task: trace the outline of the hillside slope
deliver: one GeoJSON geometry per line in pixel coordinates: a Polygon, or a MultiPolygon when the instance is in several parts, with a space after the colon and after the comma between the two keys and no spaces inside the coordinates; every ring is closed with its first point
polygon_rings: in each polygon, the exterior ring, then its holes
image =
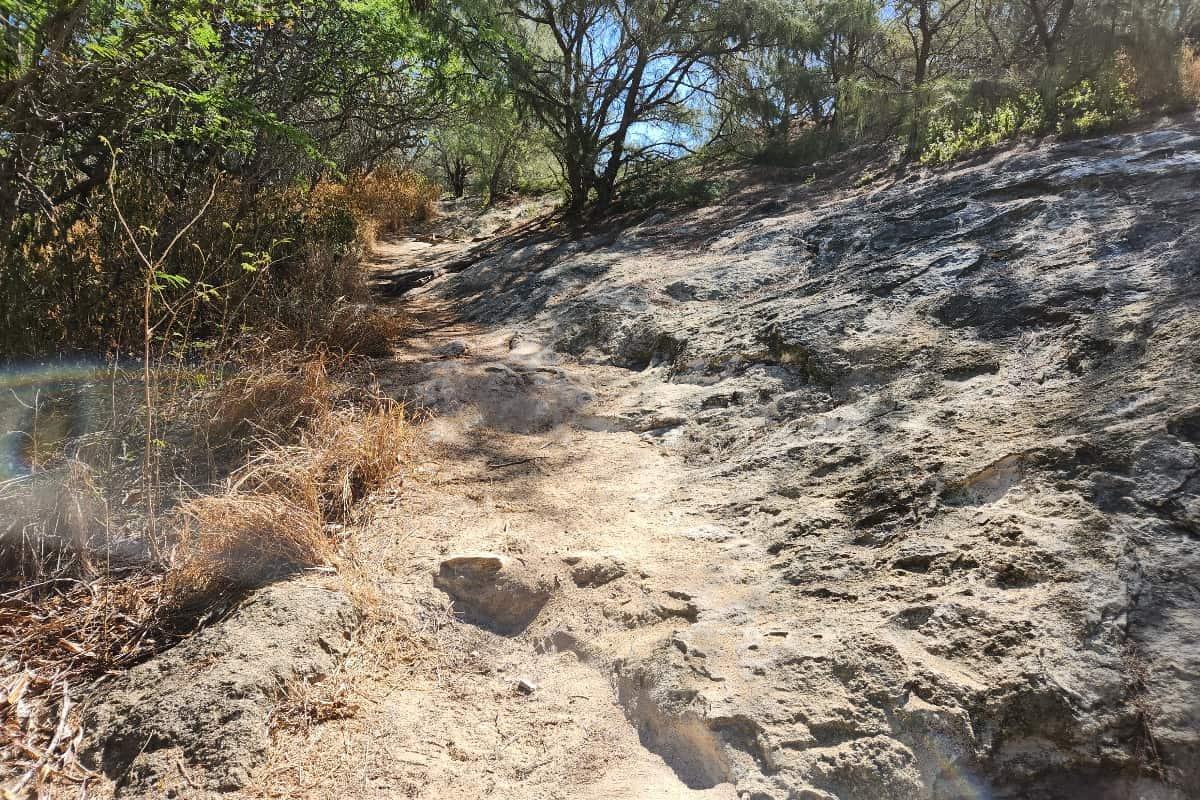
{"type": "Polygon", "coordinates": [[[693,789],[729,782],[748,797],[1188,797],[1200,794],[1200,175],[1200,125],[1177,119],[1150,131],[1013,150],[950,169],[876,180],[856,189],[768,186],[685,216],[659,214],[631,228],[577,241],[526,240],[437,278],[421,292],[454,301],[477,325],[517,330],[512,352],[589,369],[598,400],[571,421],[589,430],[630,431],[688,463],[698,485],[722,488],[708,509],[726,527],[709,538],[753,543],[725,549],[730,560],[763,559],[770,567],[729,602],[701,606],[695,621],[613,665],[615,686],[655,712],[635,719],[643,744],[661,755],[693,789]]]}

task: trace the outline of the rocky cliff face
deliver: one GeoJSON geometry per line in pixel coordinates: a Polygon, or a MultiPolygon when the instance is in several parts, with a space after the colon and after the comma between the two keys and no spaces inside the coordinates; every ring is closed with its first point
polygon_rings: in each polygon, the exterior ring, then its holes
{"type": "Polygon", "coordinates": [[[1196,797],[1200,789],[1200,124],[1178,118],[1144,132],[1013,150],[950,169],[877,179],[852,190],[823,185],[762,187],[683,217],[663,215],[584,241],[525,243],[478,262],[443,285],[479,322],[517,324],[571,358],[628,369],[628,380],[595,422],[644,432],[647,440],[686,455],[703,479],[728,486],[721,513],[732,532],[751,539],[771,562],[770,581],[740,602],[707,611],[652,657],[618,665],[617,688],[656,708],[642,741],[653,747],[673,719],[704,728],[722,755],[684,778],[695,787],[728,780],[750,798],[1196,797]]]}

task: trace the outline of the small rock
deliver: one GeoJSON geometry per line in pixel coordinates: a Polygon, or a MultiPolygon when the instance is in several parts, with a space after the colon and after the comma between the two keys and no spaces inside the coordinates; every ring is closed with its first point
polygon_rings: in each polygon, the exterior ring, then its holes
{"type": "Polygon", "coordinates": [[[707,654],[704,650],[697,646],[694,641],[690,641],[684,633],[676,631],[672,636],[670,640],[673,646],[683,654],[702,659],[707,658],[707,654]]]}
{"type": "Polygon", "coordinates": [[[469,351],[468,345],[464,342],[460,340],[453,340],[442,345],[434,349],[433,353],[439,357],[448,358],[454,358],[461,357],[469,351]]]}
{"type": "Polygon", "coordinates": [[[538,688],[537,684],[527,678],[522,678],[517,681],[516,686],[517,690],[523,694],[529,695],[535,692],[538,688]]]}
{"type": "Polygon", "coordinates": [[[593,588],[605,585],[627,574],[625,566],[617,559],[601,554],[585,552],[564,556],[562,560],[571,567],[571,578],[579,588],[593,588]]]}
{"type": "Polygon", "coordinates": [[[691,602],[674,600],[666,600],[653,604],[652,612],[659,618],[664,620],[677,617],[693,622],[697,621],[699,614],[699,609],[697,605],[691,602]]]}
{"type": "Polygon", "coordinates": [[[450,572],[462,575],[485,575],[498,573],[504,566],[504,560],[502,556],[490,553],[477,553],[473,554],[464,554],[448,557],[441,562],[440,567],[441,572],[450,572]]]}
{"type": "Polygon", "coordinates": [[[549,598],[554,589],[553,581],[538,570],[515,562],[493,553],[470,553],[451,556],[442,561],[433,579],[434,585],[451,596],[455,602],[454,609],[467,620],[504,633],[514,633],[524,628],[538,613],[549,598]]]}

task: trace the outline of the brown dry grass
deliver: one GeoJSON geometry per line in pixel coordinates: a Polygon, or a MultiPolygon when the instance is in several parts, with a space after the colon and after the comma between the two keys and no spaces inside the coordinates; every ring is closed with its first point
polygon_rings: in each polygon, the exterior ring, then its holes
{"type": "Polygon", "coordinates": [[[51,465],[38,475],[0,485],[0,573],[10,582],[36,583],[46,576],[73,572],[88,575],[97,575],[96,557],[104,550],[103,544],[95,541],[96,521],[106,516],[104,493],[92,468],[78,459],[67,459],[61,464],[51,465]]]}
{"type": "Polygon", "coordinates": [[[352,175],[344,186],[352,199],[353,206],[363,218],[373,220],[378,232],[387,235],[398,233],[414,222],[426,222],[434,216],[436,204],[441,194],[440,187],[423,176],[410,170],[385,166],[366,174],[352,175]]]}
{"type": "Polygon", "coordinates": [[[395,342],[402,338],[411,327],[411,322],[406,315],[393,309],[385,309],[365,304],[341,305],[330,317],[328,323],[317,338],[320,344],[333,352],[370,357],[382,357],[390,355],[395,342]]]}
{"type": "Polygon", "coordinates": [[[1179,79],[1181,94],[1189,101],[1194,104],[1200,103],[1200,49],[1187,45],[1183,45],[1180,50],[1178,61],[1179,67],[1179,79]]]}
{"type": "Polygon", "coordinates": [[[140,374],[121,376],[129,391],[113,391],[104,430],[39,448],[31,474],[0,482],[0,672],[24,677],[0,686],[0,790],[29,795],[57,778],[72,784],[88,778],[73,756],[79,733],[68,720],[76,687],[109,670],[122,670],[177,642],[209,614],[247,590],[302,568],[343,566],[346,526],[363,520],[363,501],[396,473],[411,442],[405,409],[379,394],[364,357],[387,356],[411,327],[403,313],[373,305],[357,259],[375,231],[391,232],[432,215],[438,187],[401,170],[382,170],[339,184],[323,183],[303,203],[315,216],[305,224],[357,226],[357,240],[348,251],[314,243],[301,263],[261,272],[218,328],[219,338],[192,349],[193,311],[173,312],[163,336],[152,386],[155,425],[146,433],[140,374]]]}
{"type": "Polygon", "coordinates": [[[215,390],[202,397],[200,402],[211,407],[211,412],[201,423],[200,431],[207,443],[218,446],[234,441],[279,443],[299,432],[303,422],[329,413],[339,389],[331,379],[329,359],[322,353],[309,358],[291,351],[265,356],[260,363],[246,364],[234,374],[221,381],[215,390]]]}
{"type": "Polygon", "coordinates": [[[311,418],[297,443],[261,451],[232,477],[226,494],[193,498],[179,507],[168,594],[176,599],[203,598],[223,590],[251,587],[301,568],[334,565],[337,561],[337,540],[331,535],[352,519],[359,504],[396,474],[410,441],[408,422],[402,406],[380,399],[375,409],[347,408],[326,411],[311,418]]]}
{"type": "MultiPolygon", "coordinates": [[[[331,534],[356,518],[362,501],[397,473],[411,444],[410,426],[402,405],[370,393],[347,397],[347,387],[329,376],[324,358],[316,357],[301,365],[290,383],[269,369],[238,376],[227,394],[218,390],[212,399],[221,421],[240,429],[247,418],[255,423],[248,428],[265,435],[250,440],[256,451],[218,490],[184,499],[158,521],[165,554],[156,562],[137,516],[120,521],[110,512],[111,498],[88,465],[69,459],[59,469],[7,485],[0,493],[4,527],[0,528],[4,575],[0,600],[0,636],[6,655],[24,663],[54,664],[74,674],[108,669],[146,656],[133,641],[146,642],[141,632],[184,600],[189,604],[208,595],[253,586],[297,568],[335,564],[339,540],[331,534]]],[[[125,486],[121,492],[127,500],[136,500],[136,486],[125,486]]]]}
{"type": "Polygon", "coordinates": [[[319,516],[280,495],[231,493],[221,496],[204,496],[183,504],[176,514],[175,544],[167,577],[167,596],[185,605],[199,603],[222,592],[255,587],[306,567],[327,565],[334,559],[335,546],[324,534],[319,516]]]}
{"type": "MultiPolygon", "coordinates": [[[[50,779],[84,787],[97,776],[80,764],[77,753],[82,737],[82,730],[74,718],[70,687],[61,681],[48,680],[26,669],[0,679],[0,732],[3,736],[0,754],[8,757],[0,766],[0,778],[7,778],[6,785],[0,788],[0,797],[7,800],[28,796],[44,797],[43,790],[50,779]]],[[[81,788],[80,795],[86,796],[81,788]]]]}
{"type": "Polygon", "coordinates": [[[87,580],[64,580],[30,589],[7,592],[0,603],[0,640],[4,646],[0,670],[9,674],[0,680],[0,797],[46,796],[51,787],[75,786],[79,795],[98,777],[79,763],[78,750],[83,732],[75,713],[79,690],[96,674],[128,668],[178,639],[182,631],[170,626],[163,603],[163,577],[157,573],[140,571],[112,576],[104,575],[87,580]]]}
{"type": "Polygon", "coordinates": [[[48,781],[80,782],[88,776],[62,741],[63,730],[76,738],[78,731],[60,718],[70,712],[73,689],[105,671],[130,667],[188,634],[210,607],[226,604],[249,589],[304,568],[339,565],[344,525],[362,519],[361,503],[390,480],[402,464],[411,439],[403,407],[361,386],[367,380],[359,364],[318,354],[304,360],[244,367],[234,376],[179,405],[179,427],[207,424],[215,437],[237,442],[250,456],[217,488],[183,499],[157,521],[158,549],[147,546],[145,521],[134,514],[119,520],[110,512],[115,500],[124,497],[128,506],[139,506],[138,460],[121,487],[101,486],[92,470],[76,460],[2,488],[0,506],[5,513],[0,541],[6,576],[0,588],[0,670],[28,676],[19,686],[20,702],[0,698],[0,787],[31,794],[48,781]]]}

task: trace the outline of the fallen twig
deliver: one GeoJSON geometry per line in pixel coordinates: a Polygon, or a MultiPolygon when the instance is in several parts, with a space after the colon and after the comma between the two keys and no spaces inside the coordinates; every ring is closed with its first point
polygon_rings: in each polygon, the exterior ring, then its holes
{"type": "Polygon", "coordinates": [[[532,456],[524,458],[509,461],[497,462],[488,462],[487,465],[490,468],[498,468],[511,466],[528,463],[537,460],[546,458],[546,456],[532,456]]]}

